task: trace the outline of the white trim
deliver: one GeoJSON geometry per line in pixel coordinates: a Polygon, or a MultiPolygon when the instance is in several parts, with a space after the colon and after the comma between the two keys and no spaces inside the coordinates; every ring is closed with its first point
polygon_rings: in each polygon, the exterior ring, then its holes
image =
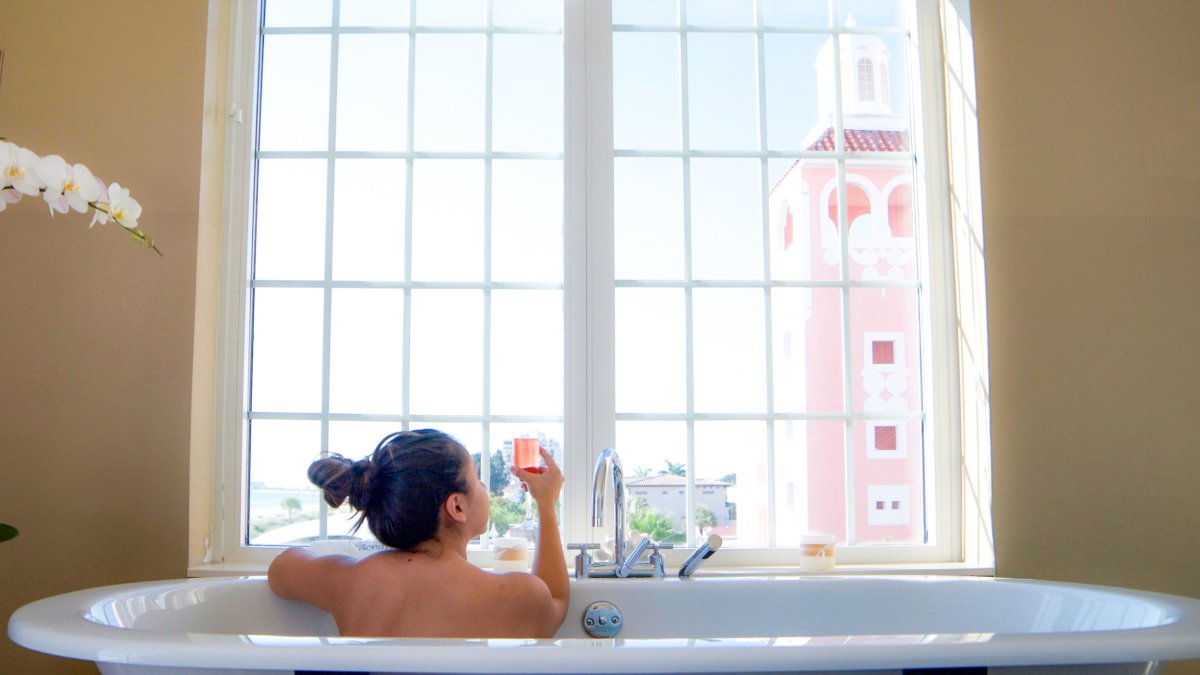
{"type": "Polygon", "coordinates": [[[230,45],[229,99],[242,111],[243,123],[227,125],[225,195],[222,229],[223,248],[219,286],[217,340],[218,348],[214,392],[214,505],[218,512],[214,517],[212,554],[215,561],[242,559],[240,516],[244,498],[240,486],[245,484],[244,447],[245,423],[242,415],[248,343],[249,290],[247,285],[249,257],[252,246],[248,234],[252,232],[254,163],[252,153],[257,133],[257,69],[245,65],[259,63],[260,42],[257,35],[259,3],[249,0],[238,0],[234,6],[230,45]]]}

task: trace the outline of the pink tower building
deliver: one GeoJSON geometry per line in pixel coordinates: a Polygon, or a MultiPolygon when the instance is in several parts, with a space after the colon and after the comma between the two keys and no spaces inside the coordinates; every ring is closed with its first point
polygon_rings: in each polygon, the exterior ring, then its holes
{"type": "MultiPolygon", "coordinates": [[[[771,189],[772,269],[777,278],[818,283],[811,287],[784,289],[776,301],[775,330],[777,381],[795,383],[776,400],[776,411],[829,417],[781,422],[776,434],[777,511],[781,544],[806,531],[833,533],[842,543],[920,542],[925,540],[920,371],[920,338],[911,161],[901,156],[880,154],[879,159],[845,159],[844,210],[836,158],[797,160],[771,189]],[[858,413],[849,424],[835,415],[858,413]],[[859,282],[882,282],[882,287],[861,287],[859,282]]],[[[838,39],[844,150],[857,153],[909,153],[911,149],[908,116],[893,114],[889,86],[889,52],[880,37],[845,34],[838,39]]],[[[818,54],[818,122],[805,143],[809,151],[836,151],[832,38],[818,54]]]]}

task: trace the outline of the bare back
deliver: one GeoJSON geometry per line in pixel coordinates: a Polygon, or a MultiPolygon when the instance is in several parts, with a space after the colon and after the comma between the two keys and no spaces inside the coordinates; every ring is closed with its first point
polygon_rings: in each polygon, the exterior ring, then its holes
{"type": "Polygon", "coordinates": [[[379,553],[357,561],[340,556],[320,558],[308,556],[293,561],[298,583],[284,595],[313,604],[332,613],[342,636],[383,637],[546,637],[544,614],[551,601],[550,591],[540,579],[527,573],[492,574],[449,552],[439,556],[394,551],[379,553]]]}

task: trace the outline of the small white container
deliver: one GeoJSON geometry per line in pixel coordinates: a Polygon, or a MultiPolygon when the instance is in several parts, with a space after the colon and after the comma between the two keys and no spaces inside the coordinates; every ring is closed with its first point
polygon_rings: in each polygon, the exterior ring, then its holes
{"type": "Polygon", "coordinates": [[[528,569],[529,561],[528,540],[524,538],[512,537],[499,537],[492,540],[493,569],[498,572],[524,571],[528,569]]]}
{"type": "Polygon", "coordinates": [[[798,561],[798,566],[801,572],[829,572],[834,569],[836,560],[836,538],[830,534],[804,534],[800,538],[800,555],[798,561]]]}

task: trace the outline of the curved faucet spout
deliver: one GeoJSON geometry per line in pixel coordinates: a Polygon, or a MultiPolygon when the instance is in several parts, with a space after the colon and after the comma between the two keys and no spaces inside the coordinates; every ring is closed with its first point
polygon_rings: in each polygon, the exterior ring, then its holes
{"type": "Polygon", "coordinates": [[[598,527],[604,524],[603,510],[608,483],[613,486],[614,506],[614,563],[619,568],[625,563],[625,501],[622,463],[614,448],[607,448],[599,455],[595,466],[593,480],[593,526],[598,527]]]}

